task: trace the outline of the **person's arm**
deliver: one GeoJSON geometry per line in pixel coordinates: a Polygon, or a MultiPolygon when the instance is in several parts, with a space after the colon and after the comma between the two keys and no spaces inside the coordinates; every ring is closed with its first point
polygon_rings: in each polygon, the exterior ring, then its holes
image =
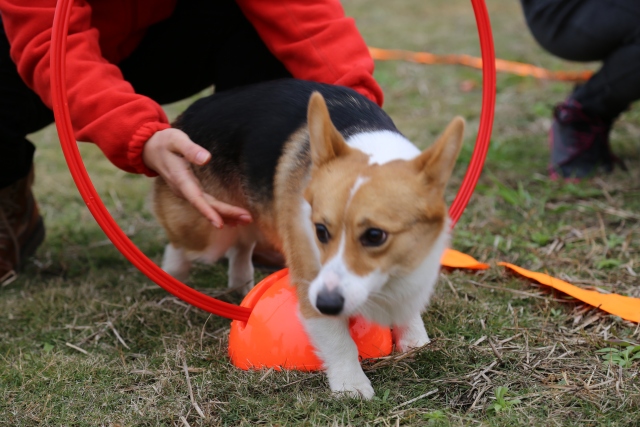
{"type": "Polygon", "coordinates": [[[346,17],[339,0],[288,0],[267,2],[256,0],[238,0],[239,5],[247,18],[255,28],[269,49],[285,66],[290,73],[296,78],[346,86],[352,88],[380,105],[383,103],[383,92],[373,77],[374,64],[366,45],[356,27],[353,19],[346,17]]]}
{"type": "MultiPolygon", "coordinates": [[[[125,81],[118,67],[103,58],[100,51],[98,30],[91,26],[91,7],[83,0],[75,0],[71,10],[67,41],[66,67],[69,108],[76,139],[96,143],[112,163],[125,171],[153,176],[160,174],[177,194],[187,199],[216,226],[221,227],[223,223],[220,213],[232,222],[245,222],[250,217],[247,211],[217,202],[212,204],[202,192],[197,181],[191,172],[189,162],[202,165],[208,161],[209,155],[206,151],[172,129],[162,108],[153,100],[135,93],[131,85],[125,81]],[[151,137],[154,142],[148,147],[144,147],[151,137]],[[143,148],[148,153],[143,161],[143,148]],[[198,161],[198,156],[205,156],[203,161],[198,161]]],[[[36,92],[47,106],[52,107],[50,80],[50,39],[56,0],[0,0],[0,12],[5,30],[11,47],[10,54],[17,66],[18,72],[27,85],[36,92]]]]}
{"type": "MultiPolygon", "coordinates": [[[[67,41],[66,67],[69,107],[75,135],[78,140],[92,142],[99,146],[112,163],[125,171],[155,175],[142,161],[141,154],[143,144],[156,132],[170,127],[167,117],[160,106],[149,98],[136,94],[130,84],[124,80],[118,66],[108,63],[101,55],[98,30],[91,26],[91,7],[83,0],[76,0],[72,6],[67,41]]],[[[56,0],[0,0],[0,11],[11,48],[10,52],[20,75],[27,85],[39,95],[45,104],[51,108],[50,65],[50,39],[56,0]]]]}

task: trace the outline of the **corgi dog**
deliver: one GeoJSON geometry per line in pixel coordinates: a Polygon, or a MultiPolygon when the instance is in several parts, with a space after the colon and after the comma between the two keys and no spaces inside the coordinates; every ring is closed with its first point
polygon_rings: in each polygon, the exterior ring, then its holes
{"type": "Polygon", "coordinates": [[[403,352],[430,342],[421,315],[431,296],[439,274],[440,260],[449,242],[450,226],[443,194],[462,145],[464,120],[456,117],[432,146],[421,152],[399,132],[388,115],[379,106],[349,88],[292,79],[284,79],[248,86],[215,94],[194,102],[173,124],[213,155],[209,165],[192,167],[205,192],[220,200],[248,209],[255,220],[250,225],[217,229],[186,201],[174,195],[162,178],[156,178],[153,193],[155,215],[171,240],[166,249],[161,268],[178,279],[186,280],[192,261],[213,263],[225,255],[229,262],[229,286],[248,290],[254,285],[251,255],[256,244],[269,243],[283,252],[299,299],[299,316],[324,366],[331,390],[370,399],[375,393],[359,363],[357,348],[348,331],[348,317],[359,315],[392,328],[396,349],[403,352]]]}

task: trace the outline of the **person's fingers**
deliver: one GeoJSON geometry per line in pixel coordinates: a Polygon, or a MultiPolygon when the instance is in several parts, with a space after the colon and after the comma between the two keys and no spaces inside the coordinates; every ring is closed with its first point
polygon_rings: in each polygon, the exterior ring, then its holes
{"type": "Polygon", "coordinates": [[[251,214],[245,209],[233,206],[218,200],[203,192],[199,182],[192,170],[190,164],[203,165],[210,161],[211,155],[208,151],[191,141],[187,134],[177,129],[168,129],[158,132],[147,142],[143,156],[145,163],[149,167],[161,175],[175,194],[185,199],[189,202],[218,229],[225,225],[234,226],[252,222],[251,214]]]}
{"type": "Polygon", "coordinates": [[[252,222],[252,218],[250,213],[246,209],[234,206],[218,200],[206,193],[203,193],[195,177],[188,168],[181,174],[175,178],[175,182],[178,192],[207,218],[217,228],[221,228],[226,224],[231,226],[235,226],[239,224],[247,224],[252,222]]]}
{"type": "Polygon", "coordinates": [[[208,219],[215,228],[221,229],[225,223],[221,216],[201,197],[195,196],[191,196],[187,200],[203,215],[208,219]]]}
{"type": "Polygon", "coordinates": [[[191,171],[187,169],[183,173],[177,174],[174,178],[174,183],[177,188],[177,193],[180,194],[188,201],[217,228],[222,228],[224,221],[213,206],[206,200],[196,180],[191,171]]]}
{"type": "Polygon", "coordinates": [[[230,222],[247,224],[253,221],[252,217],[249,211],[243,208],[237,207],[218,200],[212,196],[206,193],[202,193],[204,198],[224,219],[226,223],[230,222]]]}
{"type": "Polygon", "coordinates": [[[182,132],[176,134],[176,137],[172,139],[172,151],[184,157],[189,162],[196,165],[204,165],[211,159],[211,155],[207,150],[190,140],[188,136],[182,132]]]}

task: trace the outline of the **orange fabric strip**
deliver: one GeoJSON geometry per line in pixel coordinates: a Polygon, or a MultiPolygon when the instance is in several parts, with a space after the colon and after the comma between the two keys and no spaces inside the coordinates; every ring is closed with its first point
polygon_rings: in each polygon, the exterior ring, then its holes
{"type": "Polygon", "coordinates": [[[441,260],[441,265],[445,267],[452,268],[458,268],[476,270],[484,270],[489,268],[489,265],[480,262],[476,260],[472,257],[468,255],[452,249],[447,249],[444,254],[441,260]]]}
{"type": "Polygon", "coordinates": [[[497,264],[510,269],[523,276],[534,280],[542,284],[550,286],[586,303],[627,320],[640,323],[640,298],[627,297],[617,294],[603,294],[596,291],[586,290],[545,274],[533,272],[527,270],[505,262],[500,262],[497,264]]]}
{"type": "MultiPolygon", "coordinates": [[[[462,65],[478,69],[482,68],[482,59],[463,54],[437,55],[426,52],[417,52],[402,50],[391,50],[369,47],[369,51],[373,59],[378,60],[401,60],[425,64],[451,64],[462,65]]],[[[522,76],[529,76],[540,79],[555,80],[577,82],[583,82],[589,79],[593,73],[590,71],[552,71],[529,64],[518,62],[499,59],[496,59],[496,70],[522,76]]]]}

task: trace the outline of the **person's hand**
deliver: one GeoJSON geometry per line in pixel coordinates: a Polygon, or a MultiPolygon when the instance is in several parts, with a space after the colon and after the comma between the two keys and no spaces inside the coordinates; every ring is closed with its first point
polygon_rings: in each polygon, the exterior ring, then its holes
{"type": "Polygon", "coordinates": [[[146,143],[143,149],[142,158],[146,166],[159,174],[166,182],[176,195],[188,201],[217,228],[221,228],[225,223],[232,226],[239,224],[246,224],[252,221],[251,215],[247,210],[224,203],[203,192],[197,179],[191,170],[190,163],[197,165],[204,165],[212,158],[208,151],[191,141],[185,133],[178,129],[170,128],[155,133],[146,143]]]}

